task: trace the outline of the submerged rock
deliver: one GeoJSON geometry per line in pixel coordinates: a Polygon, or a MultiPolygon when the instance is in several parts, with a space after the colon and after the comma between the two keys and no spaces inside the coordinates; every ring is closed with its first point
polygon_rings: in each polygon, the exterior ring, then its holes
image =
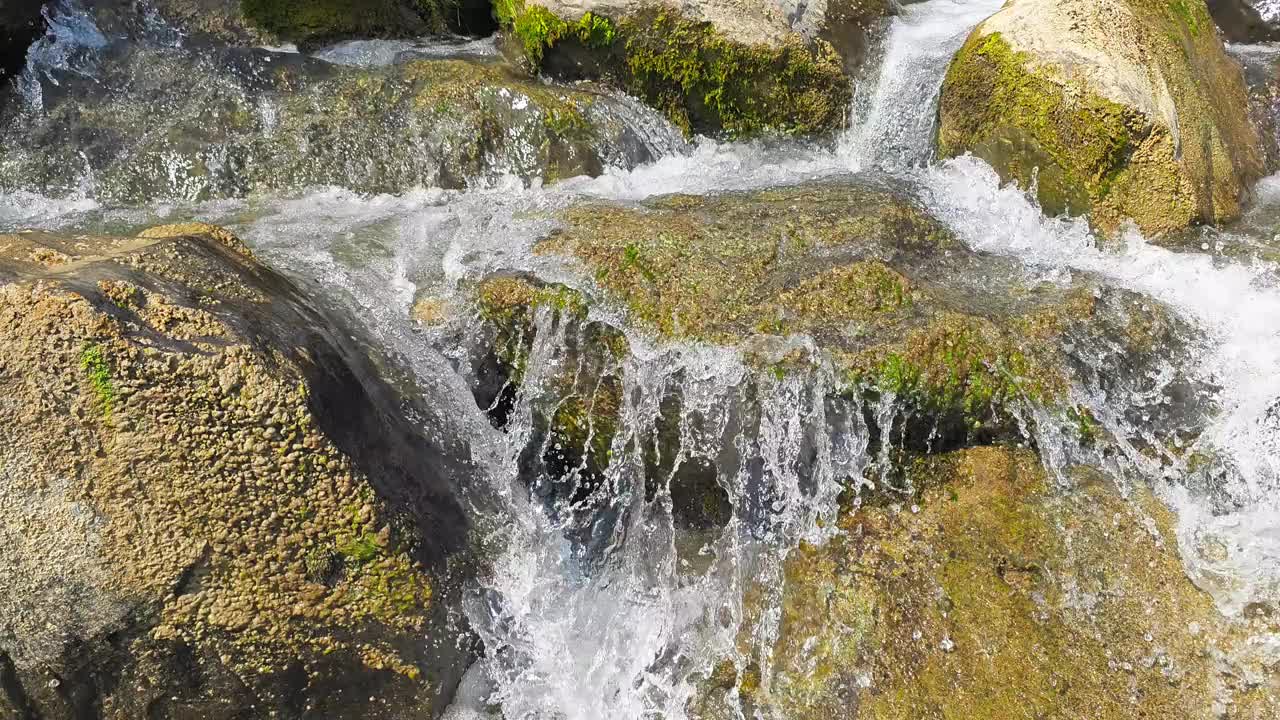
{"type": "Polygon", "coordinates": [[[1142,488],[1119,488],[1098,473],[1078,475],[1069,489],[1055,487],[1032,451],[985,447],[919,459],[912,467],[919,491],[900,505],[848,509],[838,522],[842,533],[822,547],[804,545],[788,557],[778,633],[763,657],[753,649],[756,625],[743,628],[740,657],[723,661],[691,711],[704,720],[736,717],[736,706],[794,720],[840,717],[876,719],[1035,717],[1090,718],[1270,718],[1280,711],[1280,673],[1272,650],[1280,625],[1274,615],[1260,614],[1242,622],[1226,620],[1182,572],[1171,513],[1142,488]]]}
{"type": "Polygon", "coordinates": [[[1214,20],[1221,29],[1225,38],[1232,42],[1260,42],[1280,40],[1280,7],[1268,0],[1207,0],[1208,8],[1214,20]]]}
{"type": "Polygon", "coordinates": [[[971,152],[989,162],[1006,178],[1037,189],[1041,203],[1050,213],[1088,214],[1095,227],[1112,233],[1129,217],[1147,234],[1159,234],[1202,222],[1215,223],[1236,217],[1251,185],[1264,172],[1258,137],[1246,114],[1246,94],[1239,66],[1227,56],[1202,0],[1015,0],[980,25],[950,65],[942,90],[938,145],[946,157],[971,152]]]}
{"type": "Polygon", "coordinates": [[[457,615],[458,588],[445,563],[458,563],[466,550],[468,523],[456,491],[463,469],[455,454],[407,420],[406,399],[374,373],[369,359],[339,318],[316,311],[292,284],[256,263],[239,239],[210,225],[156,227],[135,238],[25,234],[0,236],[0,538],[0,716],[26,718],[430,717],[443,709],[469,660],[470,640],[457,615]]]}
{"type": "Polygon", "coordinates": [[[566,78],[606,78],[657,108],[688,133],[705,132],[740,137],[769,133],[812,135],[829,133],[843,124],[851,98],[852,79],[892,6],[883,0],[839,0],[822,4],[711,1],[683,4],[679,10],[658,3],[621,1],[497,0],[496,15],[531,68],[566,78]]]}
{"type": "Polygon", "coordinates": [[[104,202],[137,203],[159,199],[192,201],[332,185],[370,193],[398,193],[417,186],[466,187],[513,175],[529,183],[600,172],[605,165],[629,166],[652,158],[649,147],[628,121],[634,114],[626,103],[584,88],[565,88],[540,83],[499,62],[467,60],[419,60],[378,68],[341,67],[297,55],[228,49],[199,57],[179,49],[126,47],[105,58],[97,78],[70,76],[45,92],[44,107],[13,114],[0,138],[0,190],[33,190],[53,197],[87,193],[104,202]]]}

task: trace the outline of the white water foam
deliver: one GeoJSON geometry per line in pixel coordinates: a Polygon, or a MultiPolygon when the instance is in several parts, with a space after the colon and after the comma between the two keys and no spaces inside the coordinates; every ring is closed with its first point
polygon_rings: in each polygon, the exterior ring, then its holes
{"type": "MultiPolygon", "coordinates": [[[[1179,515],[1179,537],[1189,575],[1213,595],[1224,613],[1237,614],[1250,602],[1280,602],[1280,289],[1274,285],[1275,267],[1265,262],[1225,261],[1208,254],[1176,252],[1150,244],[1135,230],[1126,231],[1122,249],[1100,248],[1083,221],[1047,218],[1025,193],[1012,185],[1002,187],[994,171],[983,162],[965,156],[928,171],[926,184],[933,209],[975,249],[1017,257],[1029,264],[1092,273],[1167,304],[1209,336],[1195,363],[1203,382],[1218,387],[1216,418],[1186,455],[1199,451],[1215,455],[1232,466],[1222,488],[1237,506],[1226,512],[1213,513],[1204,502],[1175,481],[1161,486],[1179,515]]],[[[1171,474],[1169,470],[1147,463],[1134,451],[1131,460],[1145,465],[1151,480],[1171,474]]],[[[1186,463],[1172,471],[1173,479],[1188,472],[1186,463]]]]}

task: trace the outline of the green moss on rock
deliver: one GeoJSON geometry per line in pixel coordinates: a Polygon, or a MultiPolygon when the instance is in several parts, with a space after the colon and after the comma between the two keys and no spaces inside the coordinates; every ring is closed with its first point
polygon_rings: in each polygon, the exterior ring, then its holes
{"type": "Polygon", "coordinates": [[[738,345],[760,336],[806,335],[815,339],[846,378],[851,392],[890,393],[918,414],[963,434],[1016,435],[1016,409],[1026,405],[1055,406],[1066,398],[1066,368],[1057,341],[1067,326],[1093,316],[1095,300],[1086,292],[1070,293],[1011,317],[975,313],[935,286],[935,278],[960,251],[953,237],[911,201],[891,191],[850,183],[816,183],[798,187],[714,197],[666,196],[641,206],[585,205],[563,212],[564,227],[534,247],[536,252],[569,255],[584,263],[598,285],[627,308],[630,318],[661,337],[738,345]]]}
{"type": "Polygon", "coordinates": [[[794,35],[776,44],[750,44],[731,39],[710,23],[691,20],[669,9],[647,9],[625,17],[612,19],[586,12],[578,21],[564,20],[539,4],[527,5],[521,0],[503,0],[495,5],[499,21],[519,40],[525,57],[536,70],[545,67],[551,53],[572,57],[577,71],[613,79],[625,89],[652,104],[686,132],[710,132],[742,137],[764,134],[826,134],[843,125],[852,90],[838,53],[824,40],[806,43],[794,35]]]}
{"type": "Polygon", "coordinates": [[[1199,222],[1215,222],[1234,217],[1262,167],[1259,139],[1245,112],[1245,94],[1239,67],[1226,54],[1201,0],[1122,0],[1106,22],[1080,0],[1056,3],[1045,0],[1016,0],[976,29],[952,62],[943,84],[938,147],[946,157],[971,152],[992,164],[1004,179],[1035,187],[1046,211],[1089,215],[1095,226],[1110,234],[1129,218],[1148,234],[1162,234],[1199,222]]]}

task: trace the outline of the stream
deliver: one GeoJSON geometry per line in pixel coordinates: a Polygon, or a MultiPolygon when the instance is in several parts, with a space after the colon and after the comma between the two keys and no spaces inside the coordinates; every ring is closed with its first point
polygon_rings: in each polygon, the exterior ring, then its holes
{"type": "MultiPolygon", "coordinates": [[[[882,408],[832,407],[832,372],[819,366],[769,382],[749,382],[756,370],[733,348],[656,341],[605,305],[592,305],[592,317],[623,329],[633,349],[621,371],[626,401],[607,481],[621,490],[588,516],[526,491],[519,460],[534,432],[534,408],[563,359],[564,330],[544,312],[510,421],[499,431],[476,404],[466,366],[465,320],[426,329],[411,319],[410,309],[425,296],[465,314],[465,284],[496,270],[520,270],[593,293],[593,280],[570,262],[532,253],[532,244],[556,226],[548,213],[593,199],[628,203],[671,193],[712,194],[852,176],[873,177],[911,192],[974,252],[1011,259],[1025,278],[1065,285],[1075,276],[1093,277],[1167,307],[1194,329],[1181,360],[1104,384],[1108,348],[1076,348],[1098,365],[1076,373],[1070,400],[1089,410],[1112,438],[1106,451],[1085,459],[1045,421],[1027,436],[1058,483],[1069,484],[1068,464],[1087,461],[1104,466],[1125,483],[1148,486],[1176,512],[1179,547],[1187,574],[1230,616],[1257,602],[1280,602],[1280,279],[1273,229],[1280,218],[1280,178],[1265,179],[1246,218],[1227,229],[1203,229],[1177,247],[1152,244],[1131,228],[1118,241],[1101,241],[1082,220],[1046,216],[1022,188],[1003,186],[990,166],[969,156],[941,162],[932,153],[937,97],[948,62],[973,27],[1000,8],[1002,0],[932,0],[908,5],[893,21],[871,75],[857,87],[848,130],[831,145],[684,141],[665,121],[626,98],[612,97],[607,111],[634,131],[599,177],[576,176],[543,186],[496,162],[486,177],[462,190],[423,186],[392,194],[315,183],[235,197],[185,192],[182,178],[142,202],[123,202],[86,169],[56,192],[10,185],[0,195],[0,230],[32,226],[116,232],[193,217],[231,227],[265,261],[361,322],[385,351],[407,365],[453,426],[432,431],[467,436],[473,461],[485,470],[489,486],[469,490],[485,515],[476,527],[495,554],[493,578],[467,591],[466,616],[483,643],[483,656],[468,672],[448,716],[452,720],[547,718],[685,718],[699,680],[723,657],[767,667],[777,622],[760,622],[749,648],[741,641],[747,587],[762,580],[777,595],[764,604],[777,613],[783,585],[782,561],[800,542],[823,543],[834,530],[842,481],[882,462],[863,415],[895,413],[891,397],[882,408]],[[682,413],[699,418],[679,440],[680,462],[712,465],[732,508],[732,519],[720,530],[692,533],[678,529],[670,503],[635,490],[645,467],[634,449],[653,429],[671,392],[683,397],[682,413]],[[1194,418],[1174,418],[1173,387],[1189,383],[1206,390],[1191,399],[1194,418]],[[755,410],[750,423],[739,415],[749,385],[755,410]],[[1195,454],[1214,458],[1207,466],[1187,460],[1195,454]]],[[[21,85],[33,113],[69,77],[105,74],[107,38],[74,4],[32,55],[21,85]]],[[[409,56],[492,58],[491,41],[447,46],[381,42],[350,43],[317,53],[315,60],[355,67],[385,67],[409,56]]],[[[170,48],[180,44],[162,28],[140,28],[139,41],[170,48]]],[[[296,52],[263,49],[259,61],[284,62],[296,52]]],[[[184,72],[210,73],[211,60],[191,60],[184,72]]]]}

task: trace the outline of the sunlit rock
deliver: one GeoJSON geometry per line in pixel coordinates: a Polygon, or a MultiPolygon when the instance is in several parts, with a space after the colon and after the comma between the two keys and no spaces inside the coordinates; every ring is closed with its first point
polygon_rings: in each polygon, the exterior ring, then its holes
{"type": "MultiPolygon", "coordinates": [[[[754,388],[777,384],[821,366],[831,373],[830,395],[862,408],[856,421],[869,426],[873,453],[884,459],[865,481],[881,490],[911,483],[898,460],[913,452],[934,452],[996,441],[1024,441],[1039,430],[1087,455],[1104,430],[1073,398],[1071,388],[1080,384],[1119,393],[1182,354],[1189,332],[1163,308],[1082,276],[1062,284],[1033,281],[1014,263],[969,251],[904,192],[865,182],[833,181],[745,193],[663,196],[638,205],[587,203],[558,212],[559,227],[533,247],[538,256],[566,260],[593,280],[583,291],[548,285],[528,275],[489,275],[476,289],[479,316],[485,321],[471,372],[479,405],[498,415],[501,426],[522,391],[546,404],[539,421],[548,427],[547,446],[574,460],[568,466],[601,478],[618,446],[611,441],[621,420],[629,344],[609,315],[591,318],[588,307],[620,308],[631,330],[658,342],[720,345],[734,348],[754,371],[743,392],[745,413],[753,412],[754,388]],[[562,370],[531,388],[525,374],[530,357],[541,358],[552,349],[562,370]],[[1124,372],[1103,378],[1088,368],[1099,362],[1125,366],[1124,372]]],[[[1196,422],[1192,402],[1205,390],[1186,380],[1172,384],[1179,398],[1159,405],[1169,431],[1196,422]]],[[[656,457],[674,457],[680,443],[679,393],[652,433],[656,457]]],[[[695,517],[722,517],[713,495],[689,489],[695,517]]],[[[698,467],[671,484],[702,487],[698,467]]],[[[862,477],[843,479],[854,492],[865,485],[862,477]]],[[[667,477],[653,462],[645,474],[667,477]]]]}
{"type": "Polygon", "coordinates": [[[1227,55],[1202,0],[1014,0],[976,29],[950,66],[942,91],[938,145],[944,157],[970,152],[990,162],[1005,178],[1035,189],[1047,213],[1087,214],[1095,226],[1110,233],[1130,218],[1147,234],[1159,234],[1199,223],[1217,223],[1237,216],[1253,182],[1264,172],[1259,140],[1246,112],[1246,94],[1239,66],[1227,55]]]}

